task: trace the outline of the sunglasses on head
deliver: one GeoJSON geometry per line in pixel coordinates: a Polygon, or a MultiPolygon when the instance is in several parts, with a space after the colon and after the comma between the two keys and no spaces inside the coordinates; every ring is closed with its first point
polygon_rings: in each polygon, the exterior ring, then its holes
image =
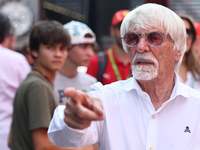
{"type": "Polygon", "coordinates": [[[136,47],[134,46],[138,45],[139,42],[141,37],[145,37],[146,41],[150,46],[155,47],[156,47],[162,44],[163,40],[163,39],[168,38],[166,39],[171,39],[170,37],[166,37],[162,36],[162,34],[158,32],[151,32],[146,36],[142,35],[140,36],[135,32],[129,32],[125,34],[123,38],[122,36],[122,38],[125,42],[127,46],[132,47],[136,47]]]}
{"type": "Polygon", "coordinates": [[[193,35],[192,30],[188,29],[186,29],[186,33],[188,34],[190,38],[193,38],[193,35]]]}

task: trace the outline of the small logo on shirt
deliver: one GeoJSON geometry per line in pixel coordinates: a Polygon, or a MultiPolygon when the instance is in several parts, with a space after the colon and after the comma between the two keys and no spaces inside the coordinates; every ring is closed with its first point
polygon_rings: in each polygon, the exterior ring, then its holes
{"type": "Polygon", "coordinates": [[[191,132],[188,126],[186,126],[186,128],[184,132],[188,132],[191,133],[191,132]]]}
{"type": "Polygon", "coordinates": [[[105,73],[103,75],[104,78],[109,79],[110,79],[110,75],[105,73]]]}

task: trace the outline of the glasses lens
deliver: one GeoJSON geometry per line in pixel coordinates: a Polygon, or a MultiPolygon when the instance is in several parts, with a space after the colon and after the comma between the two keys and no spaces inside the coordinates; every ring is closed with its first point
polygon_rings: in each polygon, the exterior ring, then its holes
{"type": "Polygon", "coordinates": [[[139,38],[137,34],[133,32],[129,32],[125,34],[124,37],[124,41],[125,41],[127,45],[132,46],[134,46],[138,44],[139,40],[139,38]]]}
{"type": "Polygon", "coordinates": [[[157,46],[161,44],[163,39],[161,34],[160,34],[156,32],[152,32],[148,34],[147,39],[148,43],[153,46],[157,46]]]}
{"type": "Polygon", "coordinates": [[[193,34],[191,30],[190,29],[186,29],[186,33],[191,37],[189,38],[193,38],[193,34]]]}

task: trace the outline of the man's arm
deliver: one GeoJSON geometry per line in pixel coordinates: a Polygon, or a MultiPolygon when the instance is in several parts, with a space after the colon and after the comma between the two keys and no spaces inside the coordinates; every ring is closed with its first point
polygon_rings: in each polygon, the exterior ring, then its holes
{"type": "Polygon", "coordinates": [[[97,128],[97,126],[93,124],[99,124],[104,118],[103,108],[100,100],[96,98],[91,97],[84,92],[75,90],[74,88],[70,88],[65,91],[66,95],[70,97],[70,100],[67,101],[66,106],[59,106],[55,109],[53,117],[49,126],[48,133],[49,138],[51,142],[58,146],[67,147],[75,147],[77,148],[81,146],[94,144],[94,143],[98,142],[98,134],[100,130],[100,126],[97,128]],[[83,130],[75,130],[77,129],[85,129],[83,130]],[[99,120],[101,121],[96,121],[99,120]]]}
{"type": "Polygon", "coordinates": [[[33,130],[32,132],[32,136],[34,147],[35,150],[98,150],[97,143],[96,145],[86,146],[82,147],[77,149],[78,148],[64,148],[58,147],[53,144],[52,144],[47,135],[47,128],[41,128],[39,129],[33,130]]]}

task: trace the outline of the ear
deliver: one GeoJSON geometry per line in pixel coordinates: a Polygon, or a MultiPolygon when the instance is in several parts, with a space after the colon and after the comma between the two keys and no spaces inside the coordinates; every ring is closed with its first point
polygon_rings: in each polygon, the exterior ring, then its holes
{"type": "Polygon", "coordinates": [[[31,50],[32,57],[33,55],[36,59],[38,56],[38,52],[34,50],[32,52],[31,50]]]}
{"type": "Polygon", "coordinates": [[[179,61],[179,59],[180,59],[182,55],[181,56],[181,51],[177,50],[175,50],[175,61],[179,61]]]}

